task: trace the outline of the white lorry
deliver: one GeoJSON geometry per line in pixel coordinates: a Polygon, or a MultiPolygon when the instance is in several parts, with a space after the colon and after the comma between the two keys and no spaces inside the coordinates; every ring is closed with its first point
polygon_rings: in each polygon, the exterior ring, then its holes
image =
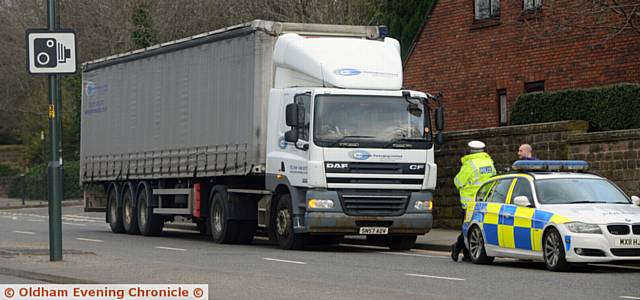
{"type": "Polygon", "coordinates": [[[434,144],[442,139],[441,132],[434,136],[432,122],[439,132],[443,126],[442,109],[437,98],[421,92],[402,90],[402,68],[398,41],[382,35],[378,27],[283,23],[258,20],[86,63],[83,67],[83,85],[81,135],[81,180],[87,191],[104,188],[107,197],[101,202],[86,198],[86,210],[104,210],[113,233],[160,235],[165,223],[178,216],[193,220],[202,232],[210,233],[217,243],[250,243],[257,231],[267,234],[284,249],[301,249],[313,237],[332,239],[346,235],[378,236],[392,249],[409,249],[415,244],[416,236],[428,232],[432,224],[432,192],[436,184],[436,166],[434,162],[434,144]]]}

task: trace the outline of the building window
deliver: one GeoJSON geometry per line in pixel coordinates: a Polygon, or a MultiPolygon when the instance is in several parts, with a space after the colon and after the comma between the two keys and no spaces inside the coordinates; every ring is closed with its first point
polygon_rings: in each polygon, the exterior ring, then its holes
{"type": "Polygon", "coordinates": [[[506,90],[502,89],[504,90],[497,90],[499,109],[499,124],[500,126],[504,126],[508,124],[508,120],[507,99],[507,94],[506,90]]]}
{"type": "Polygon", "coordinates": [[[499,17],[500,15],[500,0],[475,0],[475,20],[481,20],[499,17]]]}
{"type": "Polygon", "coordinates": [[[534,11],[539,9],[542,8],[542,0],[523,0],[523,10],[526,11],[534,11]]]}
{"type": "Polygon", "coordinates": [[[525,92],[528,93],[540,92],[544,92],[544,81],[537,81],[533,82],[525,83],[525,92]]]}

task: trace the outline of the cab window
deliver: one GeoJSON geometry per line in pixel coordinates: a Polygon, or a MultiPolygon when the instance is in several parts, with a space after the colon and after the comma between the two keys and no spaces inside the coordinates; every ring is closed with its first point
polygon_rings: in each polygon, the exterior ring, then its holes
{"type": "Polygon", "coordinates": [[[506,203],[507,195],[511,186],[513,179],[509,178],[511,179],[506,179],[498,180],[493,191],[490,196],[487,200],[487,202],[500,203],[506,203]]]}
{"type": "Polygon", "coordinates": [[[531,185],[529,181],[527,179],[523,178],[518,178],[513,190],[510,202],[513,203],[513,199],[518,196],[526,196],[532,204],[533,202],[533,195],[531,185]]]}
{"type": "Polygon", "coordinates": [[[486,198],[489,193],[495,182],[496,181],[492,181],[485,184],[480,188],[476,194],[475,202],[482,202],[486,200],[485,198],[486,198]]]}
{"type": "Polygon", "coordinates": [[[300,133],[300,139],[306,141],[310,140],[309,139],[309,130],[311,107],[310,103],[311,101],[311,97],[309,93],[304,93],[306,94],[299,94],[295,95],[294,100],[296,104],[299,104],[304,106],[305,118],[305,124],[300,133]]]}

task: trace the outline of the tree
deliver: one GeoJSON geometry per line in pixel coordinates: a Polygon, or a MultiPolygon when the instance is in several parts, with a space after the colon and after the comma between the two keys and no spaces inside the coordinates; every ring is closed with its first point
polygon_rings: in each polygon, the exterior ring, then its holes
{"type": "Polygon", "coordinates": [[[400,41],[401,47],[402,59],[406,58],[414,40],[424,21],[428,9],[432,4],[433,0],[412,0],[400,1],[386,0],[382,9],[382,21],[388,26],[390,35],[400,41]]]}
{"type": "Polygon", "coordinates": [[[157,43],[157,39],[152,27],[150,12],[150,6],[148,2],[141,2],[134,10],[132,16],[132,22],[135,27],[134,31],[132,33],[132,38],[135,45],[141,48],[148,47],[157,43]]]}

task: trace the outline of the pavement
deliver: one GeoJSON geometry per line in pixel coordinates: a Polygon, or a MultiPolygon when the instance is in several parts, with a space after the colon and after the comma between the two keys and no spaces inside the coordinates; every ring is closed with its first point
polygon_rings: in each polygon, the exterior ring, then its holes
{"type": "MultiPolygon", "coordinates": [[[[31,200],[27,199],[23,200],[19,198],[10,198],[0,197],[0,210],[7,209],[37,208],[44,207],[48,207],[48,201],[44,200],[31,200]]],[[[62,201],[62,206],[67,206],[82,205],[83,203],[82,199],[68,199],[62,201]]]]}
{"type": "MultiPolygon", "coordinates": [[[[452,245],[456,240],[460,232],[459,230],[433,228],[428,234],[418,236],[414,249],[419,249],[437,251],[449,251],[452,245]]],[[[48,206],[48,202],[40,200],[28,200],[24,201],[24,206],[22,199],[12,198],[4,198],[0,197],[0,210],[7,209],[36,208],[48,206]]],[[[355,244],[371,244],[371,242],[367,242],[364,236],[348,236],[344,239],[346,243],[355,244]]],[[[70,199],[63,201],[62,206],[79,206],[83,205],[82,199],[70,199]]],[[[188,227],[192,227],[191,223],[189,223],[188,227]]]]}

